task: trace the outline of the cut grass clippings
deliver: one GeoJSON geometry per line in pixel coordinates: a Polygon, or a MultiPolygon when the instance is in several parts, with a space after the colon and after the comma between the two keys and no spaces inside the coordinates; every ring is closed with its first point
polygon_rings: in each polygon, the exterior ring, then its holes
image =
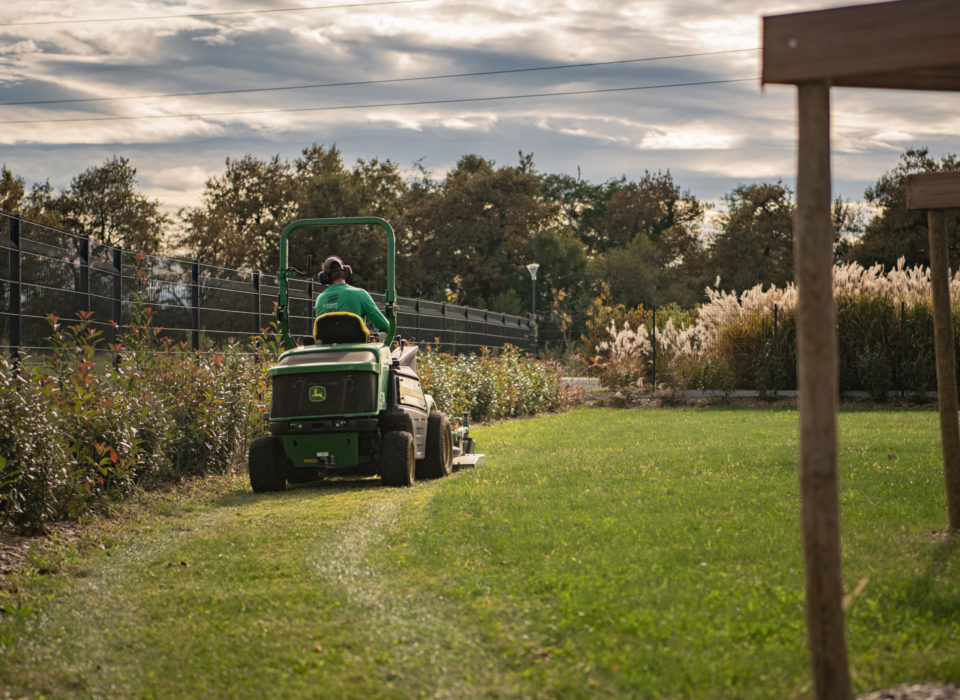
{"type": "MultiPolygon", "coordinates": [[[[145,517],[105,551],[93,548],[26,589],[12,593],[0,622],[0,686],[11,696],[450,697],[593,697],[788,698],[809,695],[796,460],[796,411],[731,408],[620,410],[584,408],[567,413],[473,428],[487,465],[410,489],[385,489],[374,479],[310,485],[274,495],[253,495],[241,477],[223,480],[223,492],[185,511],[145,517]]],[[[904,682],[960,680],[960,605],[957,539],[944,536],[946,513],[935,411],[845,411],[840,415],[841,491],[848,643],[855,688],[859,693],[904,682]]]]}

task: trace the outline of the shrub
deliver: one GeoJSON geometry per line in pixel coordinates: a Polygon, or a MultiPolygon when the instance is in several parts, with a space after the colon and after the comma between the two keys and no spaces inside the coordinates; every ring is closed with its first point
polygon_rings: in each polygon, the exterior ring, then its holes
{"type": "Polygon", "coordinates": [[[222,469],[245,454],[247,442],[265,429],[261,417],[266,402],[265,359],[277,356],[278,342],[268,328],[246,355],[238,344],[230,340],[217,352],[195,353],[164,338],[152,322],[152,312],[138,299],[134,302],[133,323],[117,342],[108,346],[108,362],[104,362],[101,333],[92,327],[92,314],[82,312],[75,323],[65,324],[51,315],[50,351],[28,371],[2,360],[0,373],[0,524],[10,524],[25,532],[36,532],[53,519],[78,516],[105,501],[123,497],[134,486],[222,469]]]}
{"type": "MultiPolygon", "coordinates": [[[[45,404],[35,409],[48,411],[66,450],[66,478],[58,488],[56,516],[76,516],[88,509],[90,503],[104,497],[122,495],[132,484],[140,448],[136,425],[129,420],[131,413],[121,394],[97,372],[96,353],[102,334],[91,326],[92,312],[79,312],[78,322],[65,326],[54,314],[47,317],[52,330],[49,340],[51,351],[34,370],[34,377],[45,404]]],[[[37,436],[42,440],[51,439],[47,436],[37,436]]]]}
{"type": "MultiPolygon", "coordinates": [[[[217,351],[195,352],[162,336],[162,329],[154,326],[152,312],[138,299],[134,303],[133,324],[103,355],[102,335],[92,327],[92,316],[84,312],[75,323],[66,324],[51,315],[50,351],[27,372],[0,359],[0,524],[9,524],[24,532],[38,532],[51,520],[77,516],[111,499],[121,498],[135,486],[222,470],[244,457],[250,440],[266,432],[263,420],[269,391],[266,370],[282,350],[273,326],[246,349],[231,340],[217,351]]],[[[451,357],[429,349],[421,356],[420,369],[425,388],[434,395],[440,408],[455,418],[463,416],[475,420],[515,417],[560,408],[567,400],[557,363],[539,362],[512,346],[496,355],[487,350],[474,357],[451,357]]]]}
{"type": "Polygon", "coordinates": [[[880,348],[875,347],[870,349],[859,357],[856,364],[859,381],[873,401],[882,401],[886,399],[888,391],[892,388],[892,374],[889,362],[880,348]]]}
{"type": "Polygon", "coordinates": [[[764,399],[776,398],[776,391],[784,386],[784,375],[777,352],[771,339],[764,344],[756,360],[754,372],[754,385],[760,397],[764,399]]]}
{"type": "MultiPolygon", "coordinates": [[[[36,383],[21,375],[20,370],[5,359],[0,359],[0,523],[11,523],[23,532],[33,533],[42,529],[43,523],[58,516],[59,510],[57,499],[67,480],[67,461],[66,448],[60,437],[55,412],[44,409],[44,399],[36,383]]],[[[25,363],[30,358],[21,358],[25,363]]]]}
{"type": "MultiPolygon", "coordinates": [[[[767,397],[774,389],[796,389],[796,287],[790,283],[783,288],[757,286],[739,293],[706,289],[707,302],[691,312],[669,311],[666,321],[657,318],[656,369],[657,383],[672,387],[726,390],[730,388],[755,389],[767,397]],[[775,344],[773,317],[775,305],[779,313],[775,344]]],[[[890,271],[878,265],[867,268],[851,263],[834,269],[834,291],[837,308],[839,391],[864,389],[877,396],[899,385],[916,396],[936,385],[929,271],[924,267],[904,268],[902,260],[890,271]]],[[[633,310],[605,306],[600,299],[593,304],[587,338],[593,358],[592,370],[607,385],[619,392],[650,380],[653,374],[652,317],[643,307],[633,310]]],[[[952,305],[960,305],[960,273],[954,275],[950,286],[952,305]]],[[[954,314],[955,336],[960,341],[960,315],[954,314]]]]}
{"type": "Polygon", "coordinates": [[[562,385],[559,364],[536,360],[515,347],[507,345],[498,355],[483,347],[479,355],[467,356],[452,356],[428,347],[418,358],[418,370],[425,391],[433,396],[439,409],[456,419],[466,417],[475,421],[525,416],[544,411],[557,410],[567,403],[567,396],[562,385]]]}

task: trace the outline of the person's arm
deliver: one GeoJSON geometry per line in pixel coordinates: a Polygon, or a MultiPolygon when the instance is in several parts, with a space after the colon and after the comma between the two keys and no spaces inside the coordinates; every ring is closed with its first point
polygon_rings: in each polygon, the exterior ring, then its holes
{"type": "Polygon", "coordinates": [[[389,321],[379,309],[369,294],[364,290],[364,296],[362,304],[364,314],[374,325],[379,330],[385,332],[389,330],[389,321]]]}

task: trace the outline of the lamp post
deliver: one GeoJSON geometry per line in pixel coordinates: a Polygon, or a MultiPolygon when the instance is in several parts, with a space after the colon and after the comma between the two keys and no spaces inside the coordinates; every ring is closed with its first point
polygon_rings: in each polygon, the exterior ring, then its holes
{"type": "Polygon", "coordinates": [[[537,272],[540,265],[537,263],[529,263],[526,267],[530,275],[532,283],[531,312],[534,323],[534,356],[537,357],[537,337],[538,325],[536,321],[536,286],[537,272]]]}
{"type": "Polygon", "coordinates": [[[536,288],[537,272],[539,268],[539,264],[535,263],[531,263],[526,266],[532,281],[532,303],[531,307],[533,316],[536,317],[536,288]]]}

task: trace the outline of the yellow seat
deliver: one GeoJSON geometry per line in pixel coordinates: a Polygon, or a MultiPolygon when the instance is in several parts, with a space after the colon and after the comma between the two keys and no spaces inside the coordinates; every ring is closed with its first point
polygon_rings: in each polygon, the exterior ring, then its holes
{"type": "Polygon", "coordinates": [[[317,317],[314,322],[313,331],[313,336],[315,343],[320,344],[363,343],[368,342],[371,334],[360,316],[349,312],[328,312],[317,317]]]}

